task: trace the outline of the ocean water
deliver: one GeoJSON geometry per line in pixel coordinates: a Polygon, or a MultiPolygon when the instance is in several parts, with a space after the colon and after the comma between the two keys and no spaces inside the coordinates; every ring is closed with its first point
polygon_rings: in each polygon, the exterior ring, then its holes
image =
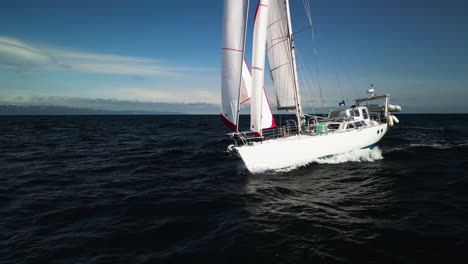
{"type": "MultiPolygon", "coordinates": [[[[468,263],[468,115],[399,115],[400,123],[386,135],[377,148],[322,159],[293,171],[251,175],[238,158],[226,152],[226,148],[231,142],[218,116],[0,116],[0,263],[468,263]]],[[[241,122],[247,123],[247,117],[242,116],[241,122]]]]}

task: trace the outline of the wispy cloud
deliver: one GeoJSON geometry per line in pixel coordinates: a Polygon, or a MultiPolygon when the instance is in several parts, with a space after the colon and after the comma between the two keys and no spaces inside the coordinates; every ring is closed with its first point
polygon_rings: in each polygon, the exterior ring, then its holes
{"type": "Polygon", "coordinates": [[[0,65],[23,68],[65,69],[71,71],[90,73],[141,76],[175,76],[189,72],[211,71],[214,69],[199,67],[181,67],[165,64],[160,60],[152,58],[128,56],[124,56],[116,54],[112,54],[89,52],[75,50],[52,46],[27,44],[19,40],[7,37],[0,37],[0,65]]]}
{"type": "Polygon", "coordinates": [[[35,68],[48,66],[56,64],[53,57],[43,51],[21,41],[12,38],[4,37],[0,36],[0,65],[12,67],[25,68],[35,68]]]}
{"type": "Polygon", "coordinates": [[[58,66],[74,71],[104,74],[131,75],[141,75],[172,76],[191,71],[205,71],[211,69],[203,68],[194,68],[180,67],[165,65],[159,60],[150,58],[126,56],[111,54],[96,53],[68,50],[57,48],[48,48],[47,50],[49,54],[53,54],[59,64],[58,66]]]}
{"type": "Polygon", "coordinates": [[[198,89],[196,90],[178,89],[175,87],[169,91],[158,90],[149,88],[135,87],[131,87],[127,88],[118,88],[121,93],[128,98],[135,98],[140,99],[144,98],[147,100],[162,102],[190,103],[196,103],[203,102],[210,103],[214,104],[219,102],[220,95],[211,91],[207,90],[202,90],[198,89]]]}

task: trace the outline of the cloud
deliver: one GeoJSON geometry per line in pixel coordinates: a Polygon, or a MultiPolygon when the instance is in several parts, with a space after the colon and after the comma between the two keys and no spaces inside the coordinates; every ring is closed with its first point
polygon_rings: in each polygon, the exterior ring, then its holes
{"type": "Polygon", "coordinates": [[[194,103],[203,102],[210,103],[214,104],[219,102],[220,95],[211,91],[198,89],[196,90],[187,90],[179,89],[175,87],[169,91],[158,90],[149,88],[133,87],[127,88],[119,88],[119,91],[124,93],[124,96],[128,98],[135,98],[139,99],[144,98],[147,100],[162,102],[189,103],[194,103]]]}
{"type": "Polygon", "coordinates": [[[166,76],[175,75],[184,70],[176,67],[169,67],[161,65],[159,60],[148,58],[140,57],[124,56],[112,54],[105,54],[68,50],[57,48],[48,48],[48,52],[53,55],[60,64],[59,66],[68,70],[91,73],[104,74],[129,75],[155,75],[159,76],[164,75],[166,76]]]}
{"type": "Polygon", "coordinates": [[[0,65],[13,67],[24,68],[34,68],[43,67],[55,64],[53,57],[52,57],[42,50],[33,47],[25,43],[15,39],[0,36],[0,65]]]}
{"type": "Polygon", "coordinates": [[[167,65],[156,59],[143,57],[125,56],[114,54],[98,53],[81,51],[59,47],[42,45],[37,45],[33,46],[12,38],[4,37],[0,37],[0,65],[4,65],[22,68],[35,68],[58,69],[80,72],[100,74],[106,74],[140,76],[175,76],[189,72],[212,71],[215,69],[199,67],[182,67],[167,65]]]}

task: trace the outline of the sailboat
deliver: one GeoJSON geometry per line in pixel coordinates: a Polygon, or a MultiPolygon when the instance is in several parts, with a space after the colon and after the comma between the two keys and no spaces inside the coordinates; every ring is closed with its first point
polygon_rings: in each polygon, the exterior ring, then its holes
{"type": "Polygon", "coordinates": [[[401,110],[400,106],[390,104],[388,94],[377,96],[373,88],[368,90],[369,95],[364,98],[356,99],[354,105],[348,108],[341,108],[329,111],[325,116],[303,113],[296,63],[296,57],[289,4],[289,0],[259,0],[255,12],[253,33],[251,69],[244,58],[249,0],[224,0],[222,42],[221,103],[221,120],[232,132],[228,134],[235,142],[226,149],[242,159],[247,169],[253,173],[290,169],[310,163],[319,158],[344,153],[363,148],[371,148],[377,144],[390,128],[400,121],[392,114],[401,110]],[[266,56],[268,60],[268,67],[276,97],[276,109],[293,112],[295,116],[284,124],[277,125],[264,86],[266,56]],[[240,105],[250,100],[250,131],[239,131],[239,121],[240,105]]]}

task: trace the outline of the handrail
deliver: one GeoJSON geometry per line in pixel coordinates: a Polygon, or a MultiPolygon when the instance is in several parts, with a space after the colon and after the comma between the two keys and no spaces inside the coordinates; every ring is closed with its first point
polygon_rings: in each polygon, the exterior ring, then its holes
{"type": "MultiPolygon", "coordinates": [[[[233,140],[236,146],[243,145],[250,145],[256,142],[262,142],[268,140],[291,136],[299,135],[298,123],[293,119],[286,121],[286,125],[282,126],[278,126],[263,130],[261,136],[251,131],[235,132],[227,133],[233,140]]],[[[332,122],[348,122],[355,119],[351,117],[347,118],[342,117],[334,119],[329,119],[325,117],[310,115],[305,115],[309,117],[307,120],[307,127],[303,130],[301,134],[312,136],[321,136],[333,133],[340,133],[352,131],[351,129],[327,129],[323,132],[317,132],[314,128],[319,124],[326,124],[332,122]]],[[[385,115],[378,114],[376,115],[371,115],[370,119],[383,124],[387,122],[385,115]]],[[[356,129],[360,129],[363,127],[358,127],[356,129]]]]}

